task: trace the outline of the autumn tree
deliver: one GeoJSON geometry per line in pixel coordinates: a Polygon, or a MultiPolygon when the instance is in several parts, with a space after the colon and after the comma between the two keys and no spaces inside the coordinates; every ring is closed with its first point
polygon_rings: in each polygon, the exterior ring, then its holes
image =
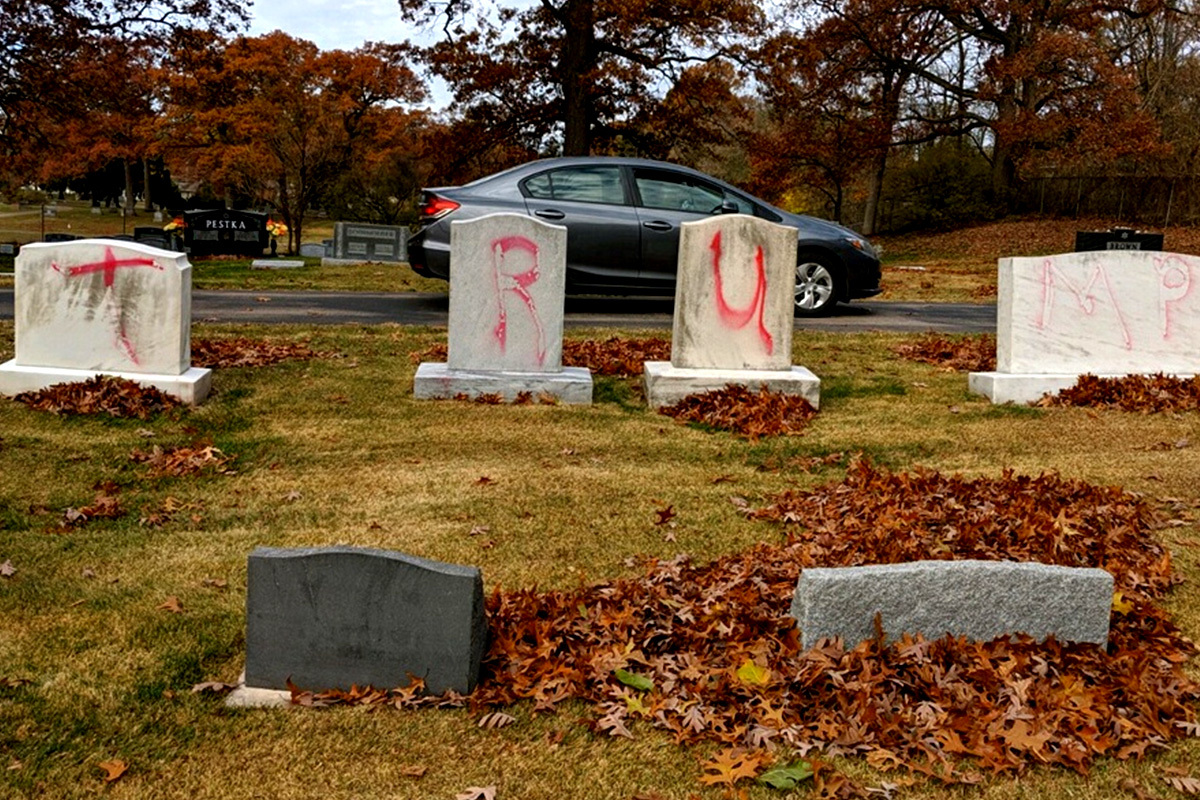
{"type": "Polygon", "coordinates": [[[928,65],[912,64],[914,76],[960,101],[955,105],[924,116],[923,123],[935,128],[982,129],[990,143],[993,194],[1000,203],[1010,201],[1021,166],[1041,160],[1091,159],[1108,160],[1152,146],[1157,137],[1153,121],[1141,109],[1133,73],[1120,62],[1119,50],[1105,34],[1117,20],[1150,18],[1167,12],[1164,0],[1127,0],[1118,3],[1093,0],[897,0],[903,8],[929,9],[974,45],[960,53],[968,65],[948,60],[928,65]]]}
{"type": "Polygon", "coordinates": [[[892,0],[819,0],[815,5],[821,15],[799,30],[788,27],[765,43],[758,54],[759,78],[772,118],[773,140],[768,138],[762,158],[767,174],[777,174],[779,159],[806,169],[834,208],[835,218],[840,218],[844,192],[861,174],[867,177],[861,230],[869,234],[876,231],[878,206],[889,154],[894,146],[925,134],[905,127],[905,103],[915,67],[928,67],[941,59],[956,36],[935,14],[925,9],[900,7],[892,0]]]}
{"type": "Polygon", "coordinates": [[[173,144],[169,157],[184,173],[212,180],[231,195],[236,191],[275,208],[289,227],[289,247],[301,240],[305,216],[381,135],[391,135],[398,118],[393,103],[411,103],[423,98],[423,85],[404,63],[399,47],[372,43],[356,50],[322,52],[313,44],[278,31],[264,36],[236,39],[226,44],[212,39],[204,50],[189,49],[175,55],[179,71],[173,81],[167,122],[173,144]]]}
{"type": "Polygon", "coordinates": [[[597,138],[611,138],[619,121],[631,119],[657,99],[656,87],[672,84],[684,67],[735,51],[741,38],[759,33],[766,22],[758,4],[748,0],[547,0],[523,7],[499,7],[462,0],[399,0],[401,12],[408,21],[439,25],[445,36],[435,45],[416,49],[433,73],[450,84],[458,112],[491,137],[479,146],[514,138],[537,149],[561,132],[561,152],[566,155],[589,155],[597,138]]]}
{"type": "Polygon", "coordinates": [[[233,0],[22,0],[0,4],[0,173],[10,181],[24,181],[36,175],[47,148],[54,145],[50,132],[74,116],[87,113],[99,95],[119,89],[112,75],[97,80],[91,72],[75,72],[69,65],[79,65],[78,55],[93,49],[98,41],[120,41],[135,49],[143,47],[165,49],[170,41],[182,33],[200,29],[226,33],[243,26],[247,18],[246,5],[233,0]]]}

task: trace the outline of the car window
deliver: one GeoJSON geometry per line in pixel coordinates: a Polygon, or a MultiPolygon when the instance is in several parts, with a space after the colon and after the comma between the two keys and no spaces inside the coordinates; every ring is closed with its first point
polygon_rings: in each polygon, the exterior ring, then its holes
{"type": "Polygon", "coordinates": [[[710,214],[719,209],[726,203],[732,203],[740,213],[754,214],[753,204],[737,195],[689,176],[662,172],[636,170],[635,182],[643,207],[687,211],[703,214],[710,214]]]}
{"type": "Polygon", "coordinates": [[[539,199],[569,200],[570,201],[624,205],[624,193],[621,181],[620,168],[615,166],[579,166],[552,170],[532,176],[523,183],[523,189],[528,196],[539,199]]]}

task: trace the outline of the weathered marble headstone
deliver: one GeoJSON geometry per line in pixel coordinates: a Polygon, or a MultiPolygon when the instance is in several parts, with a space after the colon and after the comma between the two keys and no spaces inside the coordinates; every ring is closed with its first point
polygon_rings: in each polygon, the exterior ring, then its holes
{"type": "Polygon", "coordinates": [[[384,689],[409,685],[410,674],[424,680],[430,693],[471,692],[477,681],[486,638],[482,576],[477,568],[447,564],[383,550],[339,546],[291,549],[259,547],[248,558],[246,659],[245,686],[285,690],[289,678],[297,687],[312,691],[370,685],[384,689]]]}
{"type": "Polygon", "coordinates": [[[1001,258],[998,269],[997,370],[969,375],[970,391],[988,396],[994,403],[1029,402],[1071,386],[1085,372],[1104,377],[1161,372],[1187,378],[1200,371],[1200,258],[1180,254],[1142,251],[1081,252],[1033,258],[1001,258]]]}
{"type": "Polygon", "coordinates": [[[337,222],[334,229],[333,252],[328,261],[332,263],[347,262],[351,263],[374,262],[399,263],[407,260],[407,247],[408,231],[405,227],[355,222],[337,222]]]}
{"type": "Polygon", "coordinates": [[[748,215],[732,214],[681,224],[681,229],[670,362],[645,362],[644,379],[648,403],[654,407],[672,404],[690,394],[719,389],[730,383],[757,388],[764,384],[772,390],[806,397],[815,407],[819,402],[819,380],[809,369],[792,365],[797,230],[748,215]]]}
{"type": "Polygon", "coordinates": [[[161,390],[191,404],[203,400],[211,385],[211,370],[190,367],[191,266],[185,255],[131,242],[95,239],[58,243],[39,243],[22,246],[15,263],[14,317],[16,338],[14,359],[0,366],[0,393],[10,395],[41,389],[58,383],[84,381],[98,374],[117,375],[161,390]]]}
{"type": "Polygon", "coordinates": [[[413,389],[417,398],[453,397],[459,395],[498,394],[511,401],[521,392],[552,395],[563,403],[591,403],[592,381],[589,369],[563,367],[561,355],[565,292],[567,229],[520,214],[495,214],[451,224],[451,260],[448,351],[446,364],[429,362],[419,365],[413,389]]]}
{"type": "Polygon", "coordinates": [[[962,560],[958,561],[926,561],[838,568],[808,568],[801,572],[790,611],[801,631],[803,647],[810,647],[819,639],[838,636],[850,647],[875,635],[874,620],[879,613],[885,636],[891,641],[906,633],[934,639],[950,634],[984,642],[1007,634],[1023,633],[1040,640],[1052,635],[1060,640],[1106,644],[1114,583],[1111,575],[1103,570],[1027,563],[962,560]]]}

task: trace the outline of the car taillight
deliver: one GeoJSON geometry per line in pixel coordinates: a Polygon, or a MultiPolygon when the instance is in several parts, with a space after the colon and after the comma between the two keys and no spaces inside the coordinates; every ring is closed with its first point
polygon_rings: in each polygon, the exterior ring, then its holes
{"type": "Polygon", "coordinates": [[[431,195],[426,198],[421,210],[422,217],[429,219],[434,219],[439,218],[459,208],[460,204],[452,200],[436,196],[437,195],[431,195]]]}

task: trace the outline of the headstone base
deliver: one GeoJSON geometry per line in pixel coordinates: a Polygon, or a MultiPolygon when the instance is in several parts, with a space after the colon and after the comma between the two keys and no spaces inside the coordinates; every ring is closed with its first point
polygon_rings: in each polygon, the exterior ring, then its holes
{"type": "Polygon", "coordinates": [[[211,390],[212,370],[192,367],[181,375],[117,372],[17,365],[14,359],[0,365],[0,395],[11,396],[25,392],[38,391],[57,384],[83,382],[99,375],[108,375],[133,381],[143,386],[151,386],[178,399],[185,404],[196,405],[203,401],[211,390]]]}
{"type": "MultiPolygon", "coordinates": [[[[1075,385],[1082,373],[1053,373],[1049,374],[982,372],[973,372],[968,375],[968,388],[971,393],[987,396],[993,404],[1013,403],[1026,404],[1038,401],[1046,394],[1056,394],[1075,385]]],[[[1113,379],[1127,376],[1123,374],[1105,374],[1093,373],[1099,377],[1113,379]]],[[[1176,373],[1172,376],[1181,379],[1190,379],[1193,375],[1176,373]]]]}
{"type": "Polygon", "coordinates": [[[531,393],[535,401],[542,394],[554,397],[561,403],[573,405],[591,405],[593,385],[590,370],[578,367],[566,367],[558,373],[451,370],[445,362],[421,362],[414,378],[414,395],[416,399],[450,399],[462,394],[472,399],[481,395],[496,394],[509,403],[515,400],[523,392],[531,393]]]}
{"type": "Polygon", "coordinates": [[[225,706],[232,708],[283,708],[291,706],[291,691],[247,686],[245,682],[245,672],[239,678],[238,686],[231,691],[225,700],[225,706]]]}
{"type": "Polygon", "coordinates": [[[256,259],[251,262],[250,268],[256,270],[288,269],[301,268],[305,266],[305,262],[300,260],[272,259],[256,259]]]}
{"type": "Polygon", "coordinates": [[[643,366],[643,379],[648,406],[655,409],[675,404],[689,395],[722,389],[729,384],[742,385],[756,392],[763,385],[772,391],[790,395],[801,395],[819,409],[820,379],[806,367],[794,366],[789,370],[745,370],[702,368],[679,368],[666,361],[646,361],[643,366]]]}

